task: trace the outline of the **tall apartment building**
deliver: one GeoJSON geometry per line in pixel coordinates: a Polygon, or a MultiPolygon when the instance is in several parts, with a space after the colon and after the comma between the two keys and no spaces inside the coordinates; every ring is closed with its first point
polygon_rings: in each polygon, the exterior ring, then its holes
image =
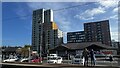
{"type": "Polygon", "coordinates": [[[109,24],[109,20],[104,20],[102,21],[93,22],[85,23],[84,24],[85,38],[86,40],[84,41],[89,42],[102,42],[102,43],[107,45],[111,45],[111,40],[110,31],[109,24]]]}
{"type": "MultiPolygon", "coordinates": [[[[56,46],[61,44],[62,42],[63,44],[63,32],[59,30],[57,24],[55,22],[51,22],[49,23],[45,23],[45,28],[46,26],[45,30],[46,28],[45,33],[45,48],[46,46],[45,50],[47,50],[54,48],[56,46]]],[[[47,52],[48,51],[46,51],[46,52],[47,52]]]]}
{"type": "Polygon", "coordinates": [[[39,10],[35,10],[33,11],[32,26],[32,49],[33,51],[37,51],[38,55],[39,53],[44,54],[48,52],[46,51],[52,48],[53,48],[59,44],[61,43],[58,43],[59,36],[58,36],[59,34],[59,30],[55,22],[53,22],[53,11],[51,9],[47,10],[43,9],[37,9],[39,10]]]}
{"type": "Polygon", "coordinates": [[[80,31],[76,32],[68,32],[67,35],[67,43],[78,43],[85,42],[85,35],[84,31],[80,31]]]}
{"type": "Polygon", "coordinates": [[[57,31],[58,35],[57,33],[58,39],[58,45],[62,45],[60,44],[63,43],[63,33],[59,28],[57,31]]]}

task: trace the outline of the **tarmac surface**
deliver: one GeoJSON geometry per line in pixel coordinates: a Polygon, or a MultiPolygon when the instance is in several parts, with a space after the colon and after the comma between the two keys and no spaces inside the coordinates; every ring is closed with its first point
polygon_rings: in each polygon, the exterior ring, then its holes
{"type": "Polygon", "coordinates": [[[108,65],[96,65],[95,67],[91,66],[85,67],[83,65],[79,64],[37,64],[29,63],[31,64],[25,63],[0,63],[2,66],[1,68],[120,68],[120,66],[108,65]]]}

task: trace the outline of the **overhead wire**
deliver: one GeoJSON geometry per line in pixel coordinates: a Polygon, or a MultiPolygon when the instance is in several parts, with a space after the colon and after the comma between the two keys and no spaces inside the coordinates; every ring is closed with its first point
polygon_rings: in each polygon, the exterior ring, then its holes
{"type": "MultiPolygon", "coordinates": [[[[73,8],[78,7],[85,5],[92,4],[90,3],[84,3],[86,4],[82,4],[73,6],[62,8],[54,10],[53,9],[54,12],[59,11],[65,10],[73,8]]],[[[32,14],[28,15],[26,15],[13,17],[9,18],[3,19],[3,21],[12,20],[17,18],[26,17],[32,16],[32,14]]]]}

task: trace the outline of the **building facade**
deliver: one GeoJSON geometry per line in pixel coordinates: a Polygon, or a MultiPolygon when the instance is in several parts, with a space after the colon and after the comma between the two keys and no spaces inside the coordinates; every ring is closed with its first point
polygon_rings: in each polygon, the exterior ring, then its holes
{"type": "Polygon", "coordinates": [[[119,49],[117,50],[117,54],[120,55],[120,42],[113,40],[112,41],[112,47],[119,49]]]}
{"type": "Polygon", "coordinates": [[[57,31],[58,35],[57,33],[58,39],[58,45],[62,45],[60,44],[63,43],[63,33],[59,28],[57,31]]]}
{"type": "Polygon", "coordinates": [[[44,9],[41,9],[33,11],[33,13],[32,17],[33,15],[32,20],[32,50],[35,51],[39,51],[40,49],[41,43],[40,39],[41,41],[41,36],[43,32],[43,30],[42,26],[44,22],[44,9]]]}
{"type": "Polygon", "coordinates": [[[85,42],[102,42],[104,44],[111,46],[111,38],[110,33],[109,20],[104,20],[102,21],[93,22],[85,23],[84,24],[85,38],[85,42]]]}
{"type": "Polygon", "coordinates": [[[58,39],[59,37],[58,34],[59,36],[59,31],[56,23],[54,22],[53,21],[53,11],[51,9],[47,10],[43,9],[37,9],[39,10],[35,10],[33,11],[32,26],[32,51],[36,51],[37,53],[41,55],[47,53],[47,50],[51,49],[52,48],[53,48],[59,44],[61,43],[58,43],[58,39]]]}
{"type": "Polygon", "coordinates": [[[117,48],[118,48],[118,47],[120,43],[120,42],[118,42],[114,40],[112,40],[112,47],[117,48]]]}
{"type": "Polygon", "coordinates": [[[45,48],[46,52],[50,49],[51,49],[57,46],[58,45],[62,44],[63,42],[63,32],[59,30],[57,24],[54,22],[50,22],[49,24],[45,24],[45,27],[48,27],[44,29],[46,29],[45,32],[45,48]]]}
{"type": "Polygon", "coordinates": [[[85,36],[84,31],[80,31],[76,32],[68,32],[67,35],[67,43],[78,43],[85,42],[85,36]]]}
{"type": "Polygon", "coordinates": [[[120,44],[119,42],[118,48],[118,52],[117,52],[119,56],[120,54],[120,44]]]}

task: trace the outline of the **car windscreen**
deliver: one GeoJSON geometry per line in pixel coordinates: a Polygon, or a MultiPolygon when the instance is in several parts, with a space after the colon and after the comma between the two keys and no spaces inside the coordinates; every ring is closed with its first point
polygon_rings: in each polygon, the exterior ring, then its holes
{"type": "Polygon", "coordinates": [[[80,56],[78,55],[76,56],[74,57],[76,58],[80,58],[80,56]]]}
{"type": "Polygon", "coordinates": [[[51,57],[53,58],[48,58],[48,60],[56,60],[58,58],[55,57],[51,57]]]}

